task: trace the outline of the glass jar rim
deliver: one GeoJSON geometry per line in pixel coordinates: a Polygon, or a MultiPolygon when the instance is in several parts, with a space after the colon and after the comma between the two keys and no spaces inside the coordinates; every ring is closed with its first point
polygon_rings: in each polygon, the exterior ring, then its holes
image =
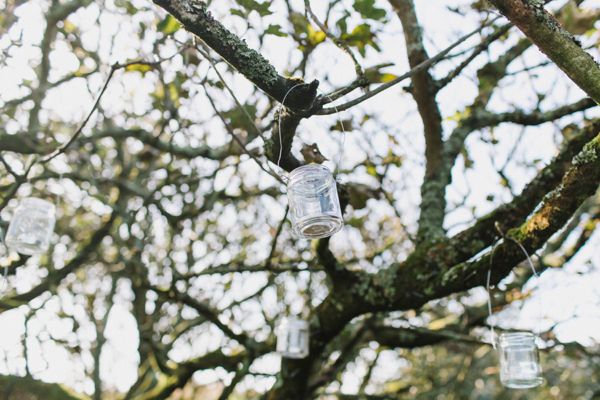
{"type": "Polygon", "coordinates": [[[279,324],[280,327],[289,326],[301,328],[308,328],[309,325],[307,321],[301,319],[296,317],[282,317],[279,324]]]}
{"type": "Polygon", "coordinates": [[[289,180],[287,185],[288,189],[292,189],[292,187],[299,183],[306,178],[309,173],[312,178],[319,177],[324,178],[326,181],[323,186],[329,185],[330,183],[335,181],[331,172],[329,168],[323,165],[317,164],[308,164],[299,167],[291,171],[289,176],[289,180]]]}
{"type": "Polygon", "coordinates": [[[55,210],[55,206],[52,202],[42,199],[34,197],[24,197],[26,198],[21,198],[19,201],[19,205],[26,204],[34,205],[40,207],[47,208],[45,209],[55,210]]]}
{"type": "Polygon", "coordinates": [[[519,341],[534,342],[535,338],[534,334],[530,332],[505,332],[500,335],[499,340],[501,342],[510,342],[519,341]]]}

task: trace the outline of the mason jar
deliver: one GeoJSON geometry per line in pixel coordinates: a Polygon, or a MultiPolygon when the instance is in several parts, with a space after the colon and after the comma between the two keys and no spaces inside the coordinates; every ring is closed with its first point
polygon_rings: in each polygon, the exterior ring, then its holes
{"type": "Polygon", "coordinates": [[[5,239],[6,246],[20,253],[27,255],[40,254],[46,252],[49,248],[50,241],[55,225],[55,205],[43,199],[33,198],[30,197],[21,199],[18,206],[15,211],[8,228],[5,239]]]}
{"type": "Polygon", "coordinates": [[[315,239],[328,237],[340,230],[343,226],[342,214],[335,180],[327,167],[315,163],[297,168],[290,173],[287,192],[290,208],[290,215],[293,231],[296,236],[309,239],[315,239]]]}
{"type": "Polygon", "coordinates": [[[281,319],[276,329],[277,343],[276,349],[284,358],[304,358],[308,356],[309,352],[309,326],[308,322],[294,317],[286,317],[281,319]]]}
{"type": "Polygon", "coordinates": [[[527,332],[516,332],[512,333],[503,333],[499,339],[500,379],[502,384],[507,387],[517,389],[531,388],[540,385],[543,381],[538,348],[535,342],[535,334],[527,332]]]}

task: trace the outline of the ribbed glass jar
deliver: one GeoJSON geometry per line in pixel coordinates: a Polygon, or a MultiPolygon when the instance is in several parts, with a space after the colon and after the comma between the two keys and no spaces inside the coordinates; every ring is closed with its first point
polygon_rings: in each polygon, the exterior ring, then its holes
{"type": "Polygon", "coordinates": [[[55,225],[55,205],[45,200],[31,197],[21,199],[19,204],[15,211],[8,228],[5,239],[7,247],[11,248],[19,253],[27,255],[40,254],[46,252],[49,248],[50,241],[55,225]]]}
{"type": "Polygon", "coordinates": [[[276,329],[277,343],[277,350],[284,358],[304,358],[308,356],[309,352],[309,326],[308,322],[294,317],[286,317],[281,319],[276,329]]]}
{"type": "Polygon", "coordinates": [[[500,379],[502,384],[507,387],[517,389],[532,388],[540,385],[543,381],[538,348],[535,342],[535,335],[528,332],[515,332],[511,333],[503,333],[499,339],[500,379]]]}
{"type": "Polygon", "coordinates": [[[328,167],[316,164],[311,164],[297,168],[290,173],[287,189],[293,231],[296,236],[309,239],[325,238],[334,234],[343,227],[343,221],[336,183],[328,167]]]}

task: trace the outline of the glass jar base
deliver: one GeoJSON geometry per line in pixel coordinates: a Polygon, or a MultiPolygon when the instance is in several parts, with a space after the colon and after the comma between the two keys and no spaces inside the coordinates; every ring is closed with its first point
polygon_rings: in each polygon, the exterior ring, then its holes
{"type": "Polygon", "coordinates": [[[338,217],[334,216],[324,215],[325,216],[311,217],[297,221],[293,228],[294,234],[299,237],[309,239],[316,239],[329,237],[340,230],[343,226],[343,221],[338,217]]]}
{"type": "Polygon", "coordinates": [[[543,378],[539,377],[534,379],[517,379],[502,381],[503,386],[514,389],[526,389],[536,387],[543,383],[543,378]]]}
{"type": "Polygon", "coordinates": [[[39,245],[41,244],[30,243],[26,242],[12,241],[7,241],[6,246],[20,254],[27,255],[32,255],[45,253],[49,248],[44,248],[39,245]]]}
{"type": "Polygon", "coordinates": [[[301,352],[285,352],[281,354],[283,358],[294,359],[301,359],[306,358],[309,354],[304,352],[300,353],[301,352]]]}

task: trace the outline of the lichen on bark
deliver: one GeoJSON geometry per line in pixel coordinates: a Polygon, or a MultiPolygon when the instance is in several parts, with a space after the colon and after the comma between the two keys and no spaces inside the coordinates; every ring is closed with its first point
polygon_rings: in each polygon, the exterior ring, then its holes
{"type": "MultiPolygon", "coordinates": [[[[216,52],[234,68],[267,94],[281,103],[289,90],[298,84],[298,79],[280,76],[269,61],[239,38],[213,17],[205,2],[198,0],[189,1],[185,0],[154,0],[154,3],[163,8],[179,21],[184,28],[195,35],[216,52]]],[[[303,86],[295,90],[286,98],[285,105],[296,111],[310,109],[316,97],[316,91],[317,81],[313,81],[310,85],[303,86]]]]}
{"type": "Polygon", "coordinates": [[[575,83],[597,103],[600,103],[600,69],[597,63],[591,55],[581,48],[581,44],[568,32],[562,26],[543,6],[539,0],[490,0],[493,6],[497,8],[502,14],[512,22],[575,83]]]}

